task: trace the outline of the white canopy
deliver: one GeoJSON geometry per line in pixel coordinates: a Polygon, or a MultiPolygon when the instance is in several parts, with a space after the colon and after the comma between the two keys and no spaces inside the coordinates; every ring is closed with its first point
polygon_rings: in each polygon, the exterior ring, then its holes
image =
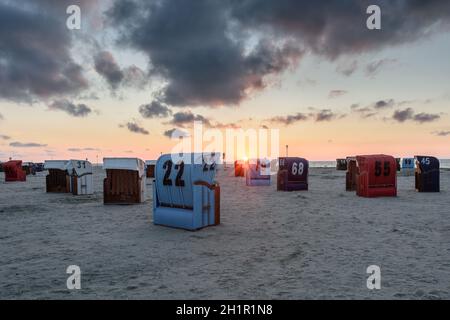
{"type": "Polygon", "coordinates": [[[67,160],[46,160],[44,164],[44,168],[45,170],[52,169],[66,170],[67,160]]]}
{"type": "Polygon", "coordinates": [[[156,165],[156,160],[146,160],[145,163],[146,166],[151,165],[156,165]]]}
{"type": "Polygon", "coordinates": [[[144,161],[140,159],[136,158],[104,158],[103,161],[103,169],[113,169],[138,171],[140,177],[144,175],[144,167],[145,169],[144,161]]]}
{"type": "Polygon", "coordinates": [[[87,174],[92,174],[92,165],[89,161],[83,160],[72,160],[74,159],[67,161],[66,168],[67,172],[68,170],[69,175],[72,175],[73,170],[75,170],[75,173],[78,177],[83,176],[87,174]]]}

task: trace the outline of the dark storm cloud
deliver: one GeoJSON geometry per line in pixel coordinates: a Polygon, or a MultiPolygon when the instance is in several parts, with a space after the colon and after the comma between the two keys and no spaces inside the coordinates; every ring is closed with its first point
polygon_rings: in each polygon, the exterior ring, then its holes
{"type": "Polygon", "coordinates": [[[160,93],[159,98],[162,102],[175,106],[196,106],[201,105],[214,106],[238,104],[253,91],[263,89],[266,85],[263,77],[283,72],[304,53],[295,45],[286,41],[277,45],[270,41],[260,41],[246,53],[244,44],[233,35],[229,34],[230,29],[229,2],[221,1],[197,0],[199,1],[163,1],[159,2],[135,1],[117,1],[110,14],[114,23],[122,26],[121,43],[143,50],[150,57],[153,74],[161,76],[167,80],[167,85],[160,93]]]}
{"type": "Polygon", "coordinates": [[[46,147],[47,145],[48,144],[32,143],[34,142],[28,143],[17,142],[13,142],[9,144],[12,147],[25,148],[42,147],[46,147]]]}
{"type": "MultiPolygon", "coordinates": [[[[153,74],[162,77],[167,83],[158,97],[162,102],[175,106],[217,106],[238,104],[253,91],[262,89],[266,86],[265,77],[281,73],[298,60],[306,50],[333,60],[341,55],[366,52],[417,40],[449,27],[450,1],[410,1],[362,0],[337,1],[284,0],[276,1],[244,0],[151,1],[137,0],[116,1],[109,13],[111,25],[119,28],[119,43],[142,51],[147,54],[151,62],[153,74]],[[373,3],[382,7],[382,30],[371,31],[366,28],[366,8],[373,3]]],[[[369,72],[376,72],[384,63],[378,62],[369,67],[369,72]]],[[[343,74],[352,74],[356,68],[356,64],[342,70],[343,74]]]]}
{"type": "Polygon", "coordinates": [[[128,123],[121,125],[118,126],[122,128],[126,127],[130,132],[146,135],[149,135],[149,131],[148,131],[137,124],[138,123],[132,122],[128,122],[128,123]]]}
{"type": "Polygon", "coordinates": [[[71,34],[65,26],[65,10],[58,15],[51,9],[48,2],[37,3],[30,1],[25,1],[20,3],[0,1],[0,98],[23,102],[31,102],[37,99],[77,93],[89,86],[82,72],[82,67],[74,61],[70,53],[71,45],[71,34]]]}
{"type": "Polygon", "coordinates": [[[449,1],[426,1],[414,0],[410,1],[396,0],[391,1],[383,0],[352,0],[346,1],[336,0],[324,1],[294,0],[269,1],[249,0],[232,0],[233,8],[232,7],[233,16],[250,29],[261,30],[266,28],[279,36],[288,36],[295,37],[300,40],[315,53],[322,54],[332,58],[348,53],[359,53],[392,45],[413,41],[449,26],[450,6],[449,1]],[[380,5],[382,13],[382,29],[375,32],[366,28],[366,10],[369,5],[380,5]]]}
{"type": "Polygon", "coordinates": [[[142,116],[142,117],[150,119],[151,118],[165,118],[172,114],[171,110],[166,106],[157,101],[154,101],[149,104],[139,106],[139,111],[142,116]]]}
{"type": "Polygon", "coordinates": [[[59,110],[65,112],[70,115],[76,117],[85,117],[89,115],[92,111],[92,109],[86,105],[84,104],[75,104],[65,99],[61,99],[63,100],[58,100],[53,102],[49,107],[50,110],[59,110]]]}

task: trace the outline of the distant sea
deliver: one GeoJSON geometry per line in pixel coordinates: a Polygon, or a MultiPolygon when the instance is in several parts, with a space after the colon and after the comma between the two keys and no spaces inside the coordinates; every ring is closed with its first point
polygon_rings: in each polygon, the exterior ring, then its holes
{"type": "MultiPolygon", "coordinates": [[[[336,166],[336,161],[309,161],[310,167],[321,168],[335,168],[336,166]]],[[[450,169],[450,159],[440,159],[440,166],[441,168],[450,169]]],[[[97,166],[101,167],[102,166],[101,162],[100,164],[93,164],[93,166],[97,166]]]]}
{"type": "MultiPolygon", "coordinates": [[[[332,168],[336,167],[336,161],[310,161],[310,167],[323,168],[334,167],[332,168]]],[[[440,167],[443,168],[450,168],[450,159],[440,159],[440,167]]]]}

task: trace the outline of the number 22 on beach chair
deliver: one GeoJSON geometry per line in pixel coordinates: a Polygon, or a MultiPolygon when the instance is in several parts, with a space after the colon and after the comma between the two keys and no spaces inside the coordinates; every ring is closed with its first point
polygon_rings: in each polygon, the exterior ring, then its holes
{"type": "Polygon", "coordinates": [[[220,223],[220,185],[214,181],[217,162],[217,157],[213,154],[208,155],[198,153],[184,154],[181,158],[176,155],[165,154],[160,157],[157,161],[155,169],[155,178],[153,192],[153,218],[154,224],[190,230],[195,230],[220,223]]]}

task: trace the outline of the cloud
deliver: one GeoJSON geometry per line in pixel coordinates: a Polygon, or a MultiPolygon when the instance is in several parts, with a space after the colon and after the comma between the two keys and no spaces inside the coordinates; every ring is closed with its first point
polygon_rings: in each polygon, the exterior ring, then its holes
{"type": "Polygon", "coordinates": [[[187,132],[179,129],[174,128],[169,130],[168,130],[163,133],[164,136],[170,138],[176,139],[177,138],[188,137],[191,135],[187,132]]]}
{"type": "Polygon", "coordinates": [[[373,76],[377,74],[382,68],[396,63],[398,61],[395,59],[379,59],[381,60],[377,60],[370,63],[366,66],[365,71],[367,76],[373,76]]]}
{"type": "Polygon", "coordinates": [[[0,120],[4,120],[4,116],[0,113],[0,120]]]}
{"type": "Polygon", "coordinates": [[[150,119],[151,118],[165,118],[172,114],[172,111],[166,106],[157,101],[154,101],[149,104],[139,106],[139,111],[142,116],[142,117],[150,119]]]}
{"type": "Polygon", "coordinates": [[[112,24],[120,27],[120,44],[137,49],[147,54],[151,62],[152,75],[163,77],[167,84],[160,92],[158,97],[160,101],[172,106],[208,106],[237,105],[254,91],[263,90],[267,85],[266,76],[280,74],[302,57],[303,51],[292,41],[281,39],[276,43],[271,39],[263,39],[250,47],[238,39],[242,34],[239,30],[232,30],[229,7],[233,1],[214,1],[200,0],[192,2],[182,1],[162,1],[156,4],[146,1],[117,1],[108,15],[112,18],[112,24]]]}
{"type": "Polygon", "coordinates": [[[44,147],[48,146],[46,145],[48,144],[42,144],[36,143],[30,142],[32,143],[13,142],[9,144],[11,147],[24,148],[44,147]]]}
{"type": "Polygon", "coordinates": [[[393,115],[392,118],[398,122],[400,122],[402,123],[413,118],[414,114],[414,110],[411,108],[406,108],[408,109],[400,110],[396,110],[393,115]]]}
{"type": "Polygon", "coordinates": [[[348,91],[344,90],[331,90],[329,93],[328,98],[331,98],[329,99],[340,97],[348,93],[348,91]]]}
{"type": "Polygon", "coordinates": [[[56,14],[51,8],[50,3],[42,3],[38,5],[32,1],[23,1],[20,6],[14,2],[0,1],[0,70],[0,98],[14,101],[30,103],[37,99],[46,99],[51,97],[78,93],[88,87],[88,82],[84,76],[82,67],[73,60],[70,51],[72,46],[71,35],[65,27],[66,14],[56,14]]]}
{"type": "Polygon", "coordinates": [[[213,122],[215,123],[211,124],[211,127],[217,129],[238,129],[242,128],[242,126],[235,123],[229,123],[213,122]]]}
{"type": "Polygon", "coordinates": [[[0,139],[5,140],[9,140],[12,138],[10,136],[6,135],[0,134],[0,139]]]}
{"type": "Polygon", "coordinates": [[[435,132],[431,133],[437,136],[443,137],[450,136],[450,131],[437,131],[435,132]]]}
{"type": "Polygon", "coordinates": [[[298,80],[297,83],[299,86],[315,86],[317,85],[317,81],[313,79],[309,78],[307,78],[303,80],[298,80]]]}
{"type": "Polygon", "coordinates": [[[94,60],[95,69],[107,82],[110,86],[113,91],[119,88],[119,86],[143,88],[148,81],[147,76],[144,71],[134,65],[126,68],[122,69],[120,67],[117,63],[111,52],[107,51],[100,51],[95,55],[94,60]]]}
{"type": "Polygon", "coordinates": [[[100,149],[98,148],[92,148],[89,147],[85,148],[68,148],[67,150],[71,152],[75,152],[90,151],[100,151],[100,149]]]}
{"type": "Polygon", "coordinates": [[[396,104],[394,99],[387,99],[383,100],[379,100],[366,106],[362,106],[359,104],[354,104],[350,106],[350,108],[352,112],[358,114],[361,118],[368,119],[366,118],[371,118],[386,110],[395,106],[396,104]]]}
{"type": "Polygon", "coordinates": [[[145,135],[149,135],[149,131],[141,127],[137,124],[134,122],[129,122],[123,125],[120,125],[118,126],[122,128],[125,127],[131,132],[145,135]]]}
{"type": "Polygon", "coordinates": [[[358,63],[356,60],[352,60],[352,61],[339,64],[336,69],[337,72],[343,75],[348,77],[352,75],[357,69],[358,67],[358,63]]]}
{"type": "Polygon", "coordinates": [[[373,117],[377,115],[378,113],[379,112],[375,111],[370,107],[363,107],[358,104],[354,104],[350,106],[351,111],[360,115],[360,117],[364,118],[364,119],[373,117]]]}
{"type": "Polygon", "coordinates": [[[110,84],[111,88],[116,89],[122,81],[124,77],[124,75],[122,71],[116,62],[112,54],[106,51],[102,51],[97,54],[94,58],[95,70],[110,84]]]}
{"type": "Polygon", "coordinates": [[[395,105],[395,101],[394,99],[390,99],[388,100],[380,100],[372,104],[371,107],[374,109],[379,109],[390,108],[394,106],[395,105]]]}
{"type": "Polygon", "coordinates": [[[179,127],[185,127],[193,124],[194,121],[200,121],[206,126],[211,127],[212,125],[210,120],[201,115],[197,114],[193,114],[192,112],[189,111],[185,112],[178,112],[174,114],[172,120],[166,123],[179,127]]]}
{"type": "Polygon", "coordinates": [[[133,88],[143,89],[149,82],[148,76],[143,70],[138,67],[134,65],[133,65],[123,69],[124,78],[122,82],[122,85],[126,87],[133,88]]]}
{"type": "Polygon", "coordinates": [[[65,99],[60,99],[62,100],[57,100],[52,103],[49,107],[50,110],[57,110],[65,112],[70,115],[76,117],[85,117],[89,115],[92,111],[92,109],[85,104],[75,104],[65,99]]]}
{"type": "Polygon", "coordinates": [[[174,114],[171,120],[164,123],[167,124],[173,125],[179,128],[184,128],[193,126],[194,122],[201,122],[203,126],[210,128],[221,129],[225,129],[229,128],[236,129],[241,128],[241,126],[235,123],[224,123],[212,120],[199,114],[195,114],[190,111],[183,112],[178,112],[174,114]]]}
{"type": "Polygon", "coordinates": [[[315,113],[311,113],[310,115],[316,122],[320,122],[329,121],[333,120],[339,117],[343,117],[343,115],[339,116],[339,115],[333,112],[329,109],[322,109],[315,113]]]}
{"type": "Polygon", "coordinates": [[[323,109],[317,110],[313,108],[308,108],[312,111],[308,114],[302,113],[297,113],[292,115],[282,116],[276,116],[265,120],[272,123],[277,123],[282,124],[286,126],[305,121],[312,120],[316,122],[320,122],[331,121],[335,119],[339,119],[345,117],[345,114],[338,114],[334,112],[330,109],[323,109]]]}
{"type": "MultiPolygon", "coordinates": [[[[450,3],[443,1],[403,1],[359,0],[312,2],[308,0],[289,0],[271,1],[249,0],[244,1],[200,0],[191,2],[170,0],[153,2],[144,0],[117,0],[108,13],[110,25],[118,29],[118,44],[141,51],[149,57],[152,75],[161,77],[166,83],[158,95],[161,101],[172,106],[207,106],[211,107],[237,105],[255,91],[262,90],[267,86],[267,77],[278,75],[297,63],[306,51],[334,60],[341,56],[350,56],[416,41],[438,32],[449,30],[450,3]],[[383,9],[382,30],[375,32],[366,28],[366,8],[372,4],[379,4],[383,9]]],[[[386,59],[369,64],[366,70],[373,74],[390,60],[386,59]]],[[[357,68],[355,64],[342,69],[342,73],[350,75],[357,68]]]]}
{"type": "Polygon", "coordinates": [[[286,126],[294,124],[298,122],[304,121],[308,121],[309,116],[303,113],[297,113],[293,115],[281,116],[276,116],[269,119],[268,120],[269,122],[282,124],[286,126]]]}
{"type": "Polygon", "coordinates": [[[413,120],[417,122],[422,123],[432,122],[437,120],[440,119],[440,115],[437,114],[423,113],[424,112],[417,114],[414,115],[413,120]]]}
{"type": "Polygon", "coordinates": [[[433,122],[439,119],[440,119],[440,115],[436,114],[424,113],[424,112],[416,114],[412,108],[406,108],[408,109],[400,110],[396,110],[391,118],[398,122],[402,123],[408,120],[411,120],[417,122],[421,124],[431,122],[433,122]]]}
{"type": "Polygon", "coordinates": [[[333,59],[341,55],[366,52],[415,41],[428,36],[435,32],[448,30],[448,19],[450,15],[450,4],[442,1],[395,1],[367,0],[333,1],[313,2],[306,0],[292,0],[270,1],[249,0],[233,2],[232,15],[248,28],[254,30],[262,30],[270,36],[274,34],[278,37],[294,37],[312,51],[317,54],[324,55],[333,59]],[[382,9],[382,29],[379,33],[366,29],[366,8],[372,4],[378,4],[382,9]]]}

